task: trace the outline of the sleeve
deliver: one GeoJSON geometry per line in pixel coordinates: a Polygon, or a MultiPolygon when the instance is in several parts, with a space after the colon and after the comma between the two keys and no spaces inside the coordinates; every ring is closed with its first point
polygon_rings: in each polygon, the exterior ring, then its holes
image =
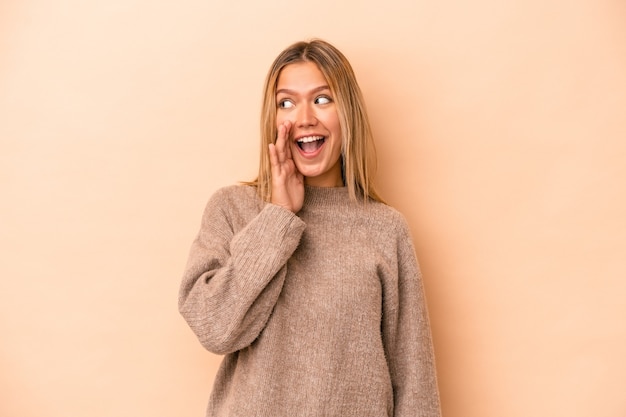
{"type": "Polygon", "coordinates": [[[239,231],[235,231],[229,216],[230,211],[222,194],[218,192],[210,199],[204,212],[200,231],[192,245],[180,288],[178,306],[181,314],[206,349],[217,354],[227,354],[241,349],[251,344],[258,336],[266,324],[282,289],[286,273],[286,262],[297,247],[305,226],[304,222],[289,210],[267,203],[254,218],[239,231]]]}
{"type": "Polygon", "coordinates": [[[390,296],[385,297],[383,311],[382,333],[389,365],[394,393],[394,417],[440,417],[441,413],[431,332],[421,273],[418,264],[407,223],[402,219],[396,250],[397,262],[397,271],[396,284],[390,296]]]}

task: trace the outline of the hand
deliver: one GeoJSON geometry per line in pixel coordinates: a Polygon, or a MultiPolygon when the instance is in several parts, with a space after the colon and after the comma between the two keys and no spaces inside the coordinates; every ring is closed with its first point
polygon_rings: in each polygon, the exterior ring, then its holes
{"type": "Polygon", "coordinates": [[[287,121],[282,124],[278,127],[278,132],[277,139],[275,144],[269,144],[269,152],[271,167],[271,203],[281,206],[295,213],[297,213],[302,207],[304,199],[304,177],[298,170],[292,158],[291,149],[291,145],[288,138],[291,127],[291,123],[287,121]]]}

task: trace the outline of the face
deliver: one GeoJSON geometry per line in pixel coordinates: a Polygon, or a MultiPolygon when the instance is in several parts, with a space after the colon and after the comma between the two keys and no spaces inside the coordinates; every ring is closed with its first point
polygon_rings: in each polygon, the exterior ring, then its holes
{"type": "Polygon", "coordinates": [[[327,82],[325,78],[315,63],[309,62],[301,62],[287,65],[283,68],[277,81],[276,95],[277,109],[277,127],[286,121],[291,122],[291,129],[289,133],[289,140],[292,157],[297,168],[305,178],[305,183],[312,186],[327,187],[343,186],[340,157],[341,153],[341,130],[336,105],[327,82]]]}

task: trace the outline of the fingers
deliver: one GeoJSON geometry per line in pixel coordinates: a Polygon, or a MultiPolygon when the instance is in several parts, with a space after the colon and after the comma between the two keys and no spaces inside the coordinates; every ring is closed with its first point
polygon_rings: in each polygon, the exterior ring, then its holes
{"type": "Polygon", "coordinates": [[[290,122],[285,122],[278,126],[278,130],[276,142],[268,145],[270,164],[272,172],[272,176],[276,178],[282,174],[285,162],[292,158],[291,157],[290,147],[288,141],[288,137],[291,126],[290,122]]]}
{"type": "Polygon", "coordinates": [[[268,146],[268,151],[269,155],[271,172],[273,180],[277,180],[281,177],[283,181],[290,175],[297,171],[293,162],[291,154],[291,148],[289,138],[289,134],[291,127],[291,123],[287,121],[279,125],[277,131],[277,138],[275,143],[270,143],[268,146]]]}
{"type": "Polygon", "coordinates": [[[270,164],[272,168],[273,169],[278,166],[278,159],[276,147],[274,144],[269,144],[269,152],[270,164]]]}
{"type": "Polygon", "coordinates": [[[278,131],[276,143],[276,149],[279,163],[282,163],[291,157],[289,140],[288,139],[291,126],[290,122],[287,121],[278,126],[278,131]]]}
{"type": "Polygon", "coordinates": [[[285,151],[285,157],[291,159],[291,143],[289,139],[289,136],[291,128],[292,127],[291,122],[287,121],[285,122],[284,122],[282,126],[284,126],[284,135],[285,151]]]}

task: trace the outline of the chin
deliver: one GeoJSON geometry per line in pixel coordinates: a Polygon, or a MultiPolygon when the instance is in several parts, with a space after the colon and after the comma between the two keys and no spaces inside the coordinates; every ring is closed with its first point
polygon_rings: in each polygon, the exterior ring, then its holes
{"type": "Polygon", "coordinates": [[[311,177],[319,175],[322,173],[319,168],[319,167],[306,164],[302,164],[296,163],[296,168],[303,176],[307,177],[311,177]]]}
{"type": "Polygon", "coordinates": [[[323,174],[323,172],[321,172],[318,170],[314,170],[308,169],[310,170],[304,169],[299,169],[299,172],[306,178],[312,179],[319,176],[323,174]]]}

